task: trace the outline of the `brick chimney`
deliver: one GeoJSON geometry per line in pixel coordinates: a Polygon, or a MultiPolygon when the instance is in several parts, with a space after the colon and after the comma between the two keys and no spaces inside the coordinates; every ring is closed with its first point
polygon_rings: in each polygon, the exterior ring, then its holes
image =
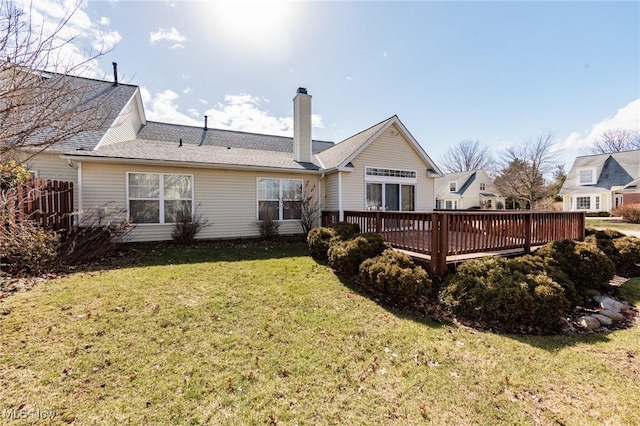
{"type": "Polygon", "coordinates": [[[299,87],[293,100],[294,104],[293,118],[294,120],[294,141],[293,145],[294,153],[294,160],[298,162],[311,162],[312,155],[311,118],[311,96],[307,94],[307,89],[299,87]]]}

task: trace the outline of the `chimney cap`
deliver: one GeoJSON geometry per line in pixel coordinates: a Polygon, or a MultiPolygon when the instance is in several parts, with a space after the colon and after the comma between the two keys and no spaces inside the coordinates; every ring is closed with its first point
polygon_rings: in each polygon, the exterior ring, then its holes
{"type": "Polygon", "coordinates": [[[297,89],[297,93],[300,94],[308,94],[307,91],[307,89],[302,87],[300,87],[297,89]]]}

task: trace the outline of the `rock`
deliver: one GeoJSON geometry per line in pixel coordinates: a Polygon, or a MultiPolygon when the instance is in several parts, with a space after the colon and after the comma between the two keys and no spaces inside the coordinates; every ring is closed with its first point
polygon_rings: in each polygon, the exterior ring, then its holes
{"type": "Polygon", "coordinates": [[[593,330],[599,328],[601,325],[597,318],[595,318],[592,316],[583,316],[579,318],[578,317],[577,323],[582,327],[588,330],[593,330]]]}
{"type": "Polygon", "coordinates": [[[605,316],[615,321],[619,321],[624,320],[625,316],[619,312],[618,311],[608,310],[603,310],[599,312],[600,315],[605,316]]]}
{"type": "Polygon", "coordinates": [[[613,322],[614,321],[610,318],[606,316],[599,314],[592,314],[591,316],[600,322],[601,325],[610,326],[613,322]]]}
{"type": "Polygon", "coordinates": [[[625,306],[621,303],[607,296],[598,295],[593,297],[593,301],[594,300],[599,303],[601,308],[605,310],[608,310],[620,312],[624,310],[625,306]]]}

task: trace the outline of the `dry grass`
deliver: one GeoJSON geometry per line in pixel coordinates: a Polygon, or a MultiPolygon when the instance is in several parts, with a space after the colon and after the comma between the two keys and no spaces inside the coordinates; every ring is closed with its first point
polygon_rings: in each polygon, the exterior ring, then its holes
{"type": "MultiPolygon", "coordinates": [[[[499,335],[431,322],[422,317],[381,306],[339,282],[330,269],[306,256],[306,248],[299,244],[239,244],[221,243],[188,248],[150,247],[146,263],[138,267],[77,275],[41,284],[29,292],[16,294],[0,303],[2,338],[0,345],[0,407],[3,415],[27,413],[32,423],[38,411],[56,413],[51,423],[101,424],[399,424],[634,424],[640,416],[640,333],[638,327],[605,335],[537,337],[499,335]]],[[[624,289],[635,303],[640,304],[640,280],[631,280],[624,289]]]]}

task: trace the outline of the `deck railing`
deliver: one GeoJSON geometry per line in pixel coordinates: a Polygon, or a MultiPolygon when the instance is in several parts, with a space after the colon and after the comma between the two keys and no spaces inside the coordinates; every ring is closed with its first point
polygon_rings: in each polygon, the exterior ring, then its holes
{"type": "MultiPolygon", "coordinates": [[[[525,253],[530,252],[532,246],[541,245],[552,241],[565,239],[584,240],[584,213],[578,212],[498,211],[450,211],[414,212],[351,211],[343,212],[344,221],[358,224],[362,232],[378,232],[394,247],[417,253],[429,255],[432,272],[437,275],[443,275],[446,270],[447,256],[475,253],[492,252],[520,249],[525,253]]],[[[324,227],[338,221],[339,213],[334,211],[322,211],[322,219],[324,227]]]]}

